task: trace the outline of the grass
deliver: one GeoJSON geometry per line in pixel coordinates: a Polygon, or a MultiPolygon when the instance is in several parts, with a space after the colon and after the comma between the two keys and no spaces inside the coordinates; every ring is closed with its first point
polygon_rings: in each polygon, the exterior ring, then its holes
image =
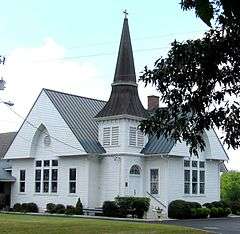
{"type": "Polygon", "coordinates": [[[173,233],[182,234],[180,233],[202,234],[206,232],[194,230],[189,228],[184,228],[172,225],[156,224],[132,223],[131,222],[119,221],[93,220],[88,219],[61,217],[39,216],[24,215],[4,214],[0,214],[0,233],[15,234],[15,233],[20,234],[68,234],[66,233],[75,234],[87,234],[94,233],[99,234],[103,233],[126,234],[138,234],[145,233],[150,234],[165,233],[163,234],[173,233]]]}

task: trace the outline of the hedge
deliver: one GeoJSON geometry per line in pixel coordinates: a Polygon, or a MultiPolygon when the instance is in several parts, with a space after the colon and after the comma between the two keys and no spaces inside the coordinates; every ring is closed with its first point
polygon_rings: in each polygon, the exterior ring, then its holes
{"type": "Polygon", "coordinates": [[[105,201],[103,204],[103,215],[109,217],[118,217],[119,215],[119,207],[115,201],[105,201]]]}
{"type": "Polygon", "coordinates": [[[75,207],[71,205],[67,205],[65,210],[65,214],[68,215],[72,215],[76,214],[76,208],[75,207]]]}
{"type": "Polygon", "coordinates": [[[103,204],[103,214],[104,216],[113,217],[120,217],[124,218],[128,216],[129,215],[133,216],[131,217],[143,218],[144,214],[144,212],[148,211],[150,204],[150,199],[145,197],[117,197],[116,196],[115,201],[105,201],[103,204]]]}
{"type": "Polygon", "coordinates": [[[67,205],[66,207],[62,204],[58,204],[48,203],[46,206],[47,212],[52,214],[55,213],[60,214],[75,215],[73,214],[79,215],[83,215],[83,206],[79,197],[78,199],[75,207],[71,205],[67,205]]]}
{"type": "Polygon", "coordinates": [[[207,218],[210,214],[210,217],[227,217],[231,212],[231,210],[225,202],[221,201],[215,201],[211,203],[207,203],[203,204],[203,209],[202,207],[199,203],[193,202],[189,202],[182,200],[175,200],[170,203],[168,207],[168,216],[171,218],[181,219],[198,218],[207,218]]]}
{"type": "Polygon", "coordinates": [[[14,203],[13,210],[13,211],[18,212],[27,212],[34,213],[38,213],[39,210],[37,205],[34,203],[25,203],[19,204],[21,203],[16,203],[15,205],[14,203]]]}
{"type": "Polygon", "coordinates": [[[191,211],[191,218],[206,218],[208,217],[210,213],[210,209],[206,208],[192,208],[191,211]]]}

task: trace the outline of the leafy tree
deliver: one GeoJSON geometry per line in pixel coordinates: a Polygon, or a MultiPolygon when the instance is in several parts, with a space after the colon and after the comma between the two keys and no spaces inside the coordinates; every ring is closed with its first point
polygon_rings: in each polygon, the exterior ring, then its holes
{"type": "Polygon", "coordinates": [[[189,40],[182,42],[174,41],[166,57],[160,57],[156,62],[153,69],[149,69],[147,65],[140,79],[146,85],[153,84],[160,93],[160,100],[167,107],[157,109],[148,119],[141,122],[140,127],[146,134],[153,134],[169,136],[176,141],[180,141],[184,140],[190,148],[190,153],[197,155],[199,149],[204,150],[205,144],[203,137],[204,130],[215,128],[221,129],[225,134],[223,139],[227,146],[236,149],[240,146],[240,101],[239,97],[240,91],[240,5],[237,0],[181,0],[181,6],[183,10],[195,10],[197,16],[201,18],[208,26],[212,26],[211,21],[214,21],[214,27],[210,28],[201,39],[189,40]]]}
{"type": "Polygon", "coordinates": [[[232,171],[231,171],[224,173],[221,177],[221,199],[228,202],[240,201],[240,172],[232,171]]]}

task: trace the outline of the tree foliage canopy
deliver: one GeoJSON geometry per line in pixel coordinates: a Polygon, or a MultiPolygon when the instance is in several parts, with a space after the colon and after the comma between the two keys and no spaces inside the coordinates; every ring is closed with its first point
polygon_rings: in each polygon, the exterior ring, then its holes
{"type": "Polygon", "coordinates": [[[228,202],[240,201],[240,172],[232,171],[231,171],[224,173],[221,177],[221,199],[228,202]]]}
{"type": "Polygon", "coordinates": [[[140,79],[146,85],[153,84],[160,93],[160,100],[168,107],[157,109],[148,119],[141,122],[140,127],[145,133],[150,134],[165,135],[172,138],[176,141],[180,141],[184,140],[190,147],[190,153],[198,155],[198,149],[204,150],[205,144],[203,137],[204,130],[208,130],[215,127],[225,132],[224,141],[229,147],[238,148],[240,145],[240,100],[239,98],[240,90],[240,10],[239,3],[234,0],[215,0],[211,1],[207,0],[181,0],[181,6],[183,10],[189,10],[194,9],[197,16],[201,18],[209,27],[214,20],[214,26],[209,29],[201,39],[180,42],[174,41],[166,57],[160,57],[156,62],[153,69],[146,67],[140,79]]]}

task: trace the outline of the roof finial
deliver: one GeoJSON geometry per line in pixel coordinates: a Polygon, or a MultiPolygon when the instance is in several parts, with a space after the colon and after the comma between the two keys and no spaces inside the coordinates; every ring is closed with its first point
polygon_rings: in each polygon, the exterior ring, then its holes
{"type": "Polygon", "coordinates": [[[127,19],[128,13],[126,9],[123,11],[123,12],[125,16],[125,19],[127,19]]]}

